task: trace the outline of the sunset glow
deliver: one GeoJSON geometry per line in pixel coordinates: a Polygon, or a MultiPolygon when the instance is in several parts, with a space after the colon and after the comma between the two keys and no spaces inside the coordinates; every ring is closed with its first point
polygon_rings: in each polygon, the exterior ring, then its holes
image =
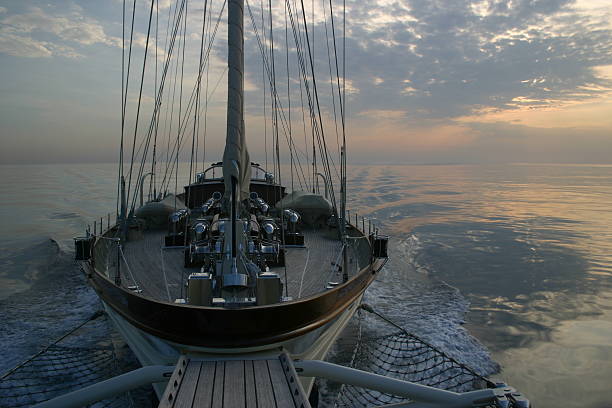
{"type": "MultiPolygon", "coordinates": [[[[608,1],[463,1],[459,2],[370,0],[347,2],[346,74],[347,134],[352,162],[465,163],[485,161],[612,162],[612,131],[612,4],[608,1]]],[[[65,0],[51,4],[35,0],[5,3],[0,9],[0,57],[3,69],[2,99],[0,113],[2,146],[0,162],[116,161],[120,113],[118,107],[121,89],[121,2],[116,0],[106,3],[65,0]]],[[[263,139],[262,74],[255,37],[249,22],[246,26],[247,69],[245,86],[250,138],[263,139]]],[[[208,112],[215,138],[223,139],[226,85],[223,60],[225,33],[220,31],[210,65],[210,86],[217,84],[208,112]]],[[[326,11],[309,7],[308,24],[314,24],[315,63],[322,74],[329,74],[325,49],[326,11]]],[[[133,81],[137,81],[146,39],[147,1],[136,10],[133,81]]],[[[187,60],[198,61],[199,4],[193,2],[188,27],[187,60]]],[[[279,69],[284,76],[284,3],[274,4],[279,69]]],[[[319,83],[331,141],[335,139],[329,77],[319,83]]],[[[149,68],[143,99],[145,115],[150,115],[154,88],[153,70],[149,68]]],[[[298,100],[292,100],[292,127],[301,130],[302,124],[298,100]]],[[[159,18],[166,18],[173,2],[159,1],[159,18]]],[[[290,67],[291,84],[298,93],[297,65],[290,67]]],[[[156,54],[161,66],[165,57],[164,45],[160,38],[156,54]]],[[[341,3],[334,9],[340,45],[341,3]]],[[[133,114],[138,96],[130,94],[128,110],[133,114]]],[[[195,73],[185,71],[185,83],[193,84],[195,73]]]]}

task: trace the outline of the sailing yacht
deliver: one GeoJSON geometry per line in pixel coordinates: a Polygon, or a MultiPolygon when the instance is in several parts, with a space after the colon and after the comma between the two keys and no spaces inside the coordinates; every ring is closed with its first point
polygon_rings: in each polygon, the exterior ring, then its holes
{"type": "MultiPolygon", "coordinates": [[[[274,173],[250,160],[247,146],[249,139],[244,118],[244,0],[228,0],[227,5],[228,24],[227,93],[227,125],[223,160],[194,175],[180,194],[161,193],[146,202],[142,199],[145,175],[142,170],[132,184],[123,173],[119,179],[119,208],[117,222],[104,231],[76,240],[77,251],[90,285],[94,288],[113,322],[143,366],[175,363],[181,354],[204,356],[236,355],[282,349],[294,359],[322,360],[357,308],[363,295],[387,260],[387,239],[365,222],[349,221],[346,209],[346,159],[342,145],[341,177],[334,181],[323,144],[319,144],[324,172],[312,175],[315,180],[324,179],[325,195],[314,188],[305,191],[291,190],[277,181],[274,173]],[[340,204],[335,201],[334,184],[340,185],[340,204]],[[140,192],[140,206],[128,201],[140,192]]],[[[187,6],[183,0],[176,3],[174,25],[178,31],[187,6]]],[[[163,89],[159,86],[152,122],[158,124],[163,89]]],[[[313,127],[322,134],[323,122],[316,115],[316,105],[312,104],[313,127]]],[[[301,380],[307,394],[314,380],[307,377],[301,380]]],[[[312,83],[306,84],[313,95],[316,90],[311,70],[312,83]]],[[[277,91],[271,87],[272,97],[277,98],[277,91]]],[[[160,395],[164,388],[158,385],[157,391],[160,395]]]]}
{"type": "MultiPolygon", "coordinates": [[[[200,59],[191,98],[182,98],[182,72],[178,100],[190,99],[178,107],[178,132],[173,148],[168,138],[165,176],[158,184],[157,137],[170,64],[175,53],[173,96],[176,87],[181,40],[175,41],[182,27],[183,61],[187,34],[187,0],[177,0],[172,19],[161,78],[155,77],[155,95],[151,122],[137,143],[140,108],[145,69],[143,64],[129,171],[124,171],[124,137],[131,43],[122,95],[122,122],[116,222],[75,240],[76,255],[111,320],[144,367],[44,402],[39,408],[76,407],[120,394],[139,385],[153,383],[162,407],[198,406],[201,397],[209,403],[243,406],[256,397],[258,406],[317,406],[318,394],[313,386],[315,377],[342,384],[346,406],[392,403],[396,407],[477,407],[488,406],[528,408],[530,402],[513,388],[490,380],[408,332],[360,301],[387,260],[387,239],[369,222],[348,216],[347,199],[344,66],[339,73],[332,1],[328,8],[333,40],[327,49],[332,100],[338,102],[341,124],[336,123],[338,161],[328,150],[310,36],[303,2],[285,0],[285,36],[287,87],[290,91],[288,35],[290,21],[302,100],[309,110],[301,119],[312,132],[312,143],[300,151],[291,135],[290,92],[284,105],[276,86],[272,1],[268,1],[269,34],[262,39],[264,21],[258,30],[248,0],[223,1],[217,23],[227,4],[227,101],[225,142],[222,160],[193,173],[199,138],[198,127],[203,67],[209,65],[213,38],[217,31],[205,0],[200,59]],[[248,145],[256,140],[245,127],[244,19],[246,6],[263,59],[264,89],[269,85],[274,148],[273,170],[250,160],[248,145]],[[359,306],[397,330],[365,357],[373,362],[363,370],[322,361],[359,306]],[[281,184],[280,133],[284,133],[292,172],[304,151],[313,151],[304,157],[312,170],[300,189],[281,184]],[[179,152],[188,128],[192,130],[189,181],[178,193],[179,152]],[[149,175],[149,198],[145,203],[143,189],[149,175]],[[170,178],[174,177],[175,193],[168,192],[170,178]],[[322,178],[324,193],[317,186],[322,178]],[[332,70],[332,48],[336,70],[332,70]]],[[[149,15],[149,33],[156,0],[152,0],[149,15]]],[[[172,130],[173,104],[164,108],[169,111],[172,130]]],[[[148,34],[145,49],[145,63],[149,42],[148,34]]],[[[210,94],[205,90],[204,107],[210,94]]]]}

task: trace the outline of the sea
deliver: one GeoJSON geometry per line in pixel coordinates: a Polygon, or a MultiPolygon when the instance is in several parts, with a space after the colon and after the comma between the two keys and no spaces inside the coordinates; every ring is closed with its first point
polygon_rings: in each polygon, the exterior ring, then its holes
{"type": "MultiPolygon", "coordinates": [[[[350,216],[366,217],[366,228],[371,224],[390,237],[388,263],[367,292],[363,300],[391,320],[481,374],[510,384],[528,397],[536,408],[612,408],[612,165],[520,164],[488,165],[350,165],[348,181],[350,216]]],[[[0,165],[0,372],[5,372],[34,354],[99,310],[100,303],[74,262],[73,236],[82,235],[87,227],[114,220],[116,209],[117,178],[115,164],[57,164],[49,165],[0,165]]],[[[351,331],[345,332],[329,358],[342,353],[351,331]]],[[[116,336],[111,326],[101,335],[116,336]]]]}

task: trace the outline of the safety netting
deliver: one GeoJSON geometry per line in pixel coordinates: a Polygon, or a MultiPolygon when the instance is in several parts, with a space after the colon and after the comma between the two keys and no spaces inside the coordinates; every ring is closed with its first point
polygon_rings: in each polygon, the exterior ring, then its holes
{"type": "MultiPolygon", "coordinates": [[[[99,328],[108,324],[106,314],[98,312],[72,330],[8,372],[4,373],[0,379],[0,407],[28,407],[119,375],[134,368],[117,358],[116,349],[112,342],[106,341],[101,344],[87,344],[84,348],[78,345],[87,342],[79,337],[86,337],[89,341],[94,330],[98,336],[109,336],[109,332],[99,328]]],[[[134,397],[130,392],[89,405],[98,408],[106,407],[121,408],[134,406],[134,397]]]]}
{"type": "MultiPolygon", "coordinates": [[[[27,407],[116,376],[137,367],[137,361],[127,362],[125,353],[117,354],[118,349],[112,342],[90,344],[84,347],[79,346],[79,332],[84,330],[95,321],[99,324],[108,320],[105,314],[97,313],[88,320],[22,363],[0,377],[0,407],[27,407]]],[[[345,365],[365,371],[454,392],[464,392],[496,386],[493,382],[422,339],[410,333],[366,305],[361,305],[363,309],[387,325],[391,331],[380,330],[380,336],[362,336],[361,320],[358,316],[354,335],[349,336],[353,346],[345,365]]],[[[349,407],[371,407],[411,402],[406,398],[346,384],[336,384],[333,401],[322,401],[322,406],[349,407]]],[[[113,407],[117,408],[151,406],[155,399],[152,388],[146,390],[142,388],[90,405],[92,407],[113,407]]],[[[84,335],[91,337],[91,332],[85,331],[84,335]]],[[[106,336],[113,335],[107,331],[106,336]]]]}
{"type": "MultiPolygon", "coordinates": [[[[396,325],[385,317],[366,305],[362,305],[362,309],[374,316],[391,330],[378,336],[362,336],[362,331],[359,322],[356,331],[353,353],[348,365],[353,368],[398,379],[449,391],[460,392],[466,392],[490,387],[495,385],[476,371],[452,358],[434,346],[396,325]]],[[[351,385],[344,384],[340,386],[334,405],[338,407],[368,407],[410,402],[409,399],[351,385]]]]}

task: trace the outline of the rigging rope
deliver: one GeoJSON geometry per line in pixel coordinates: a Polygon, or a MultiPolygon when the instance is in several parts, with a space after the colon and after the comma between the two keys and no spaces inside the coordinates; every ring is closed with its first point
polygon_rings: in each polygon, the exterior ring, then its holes
{"type": "MultiPolygon", "coordinates": [[[[209,82],[210,64],[206,64],[206,78],[205,95],[204,120],[203,144],[202,161],[202,172],[206,171],[205,170],[206,150],[206,142],[208,123],[208,113],[209,89],[209,82]]],[[[206,36],[210,44],[209,47],[212,47],[211,31],[212,21],[212,13],[208,11],[208,24],[207,29],[206,36]]]]}
{"type": "MultiPolygon", "coordinates": [[[[197,84],[192,91],[183,120],[179,119],[179,130],[178,132],[180,136],[175,142],[172,147],[172,156],[180,150],[180,149],[185,132],[189,123],[187,118],[191,116],[191,111],[195,103],[195,99],[197,84]]],[[[219,13],[215,27],[207,52],[206,57],[203,62],[203,64],[208,64],[213,42],[216,35],[219,24],[226,2],[225,0],[219,13]]],[[[164,181],[169,186],[170,179],[174,173],[174,168],[168,165],[165,172],[164,181]]],[[[221,75],[223,76],[226,71],[221,75]]]]}
{"type": "Polygon", "coordinates": [[[195,159],[192,151],[192,162],[190,165],[190,178],[192,174],[192,167],[195,161],[196,170],[197,169],[199,145],[199,114],[201,85],[202,67],[202,62],[204,51],[204,43],[206,28],[207,28],[206,23],[208,0],[205,0],[203,14],[201,36],[200,51],[197,83],[196,104],[194,114],[194,126],[193,130],[195,141],[195,159]]]}
{"type": "MultiPolygon", "coordinates": [[[[138,181],[142,176],[152,133],[155,126],[155,118],[159,111],[161,104],[161,99],[163,92],[166,77],[174,46],[176,35],[184,8],[185,4],[185,0],[182,0],[181,7],[177,14],[175,9],[176,20],[176,24],[173,30],[172,38],[169,46],[169,50],[163,72],[159,90],[156,99],[153,113],[153,117],[150,123],[148,131],[146,136],[142,143],[144,143],[144,149],[136,182],[136,187],[134,188],[134,192],[132,204],[130,207],[132,212],[135,206],[138,189],[138,181]]],[[[131,191],[131,182],[129,185],[129,191],[131,191]]],[[[171,124],[172,122],[172,115],[171,117],[171,124]]]]}
{"type": "MultiPolygon", "coordinates": [[[[302,7],[302,16],[306,32],[306,40],[310,65],[311,69],[314,98],[316,105],[316,113],[318,118],[319,132],[317,135],[317,140],[319,147],[322,163],[328,180],[332,180],[328,154],[324,131],[318,90],[317,90],[315,70],[314,67],[313,54],[310,43],[307,26],[303,0],[300,0],[302,7]]],[[[330,183],[329,193],[333,205],[335,209],[337,208],[333,183],[330,183]]]]}
{"type": "MultiPolygon", "coordinates": [[[[263,95],[263,103],[264,125],[264,140],[265,162],[265,166],[267,172],[268,170],[267,129],[267,115],[266,108],[267,98],[266,91],[265,70],[266,52],[263,48],[257,32],[257,28],[253,18],[248,0],[247,1],[247,5],[253,26],[260,48],[262,55],[262,71],[263,95]]],[[[263,42],[263,46],[266,47],[267,45],[264,28],[265,26],[265,15],[264,11],[263,0],[260,1],[261,13],[262,28],[263,42]]]]}
{"type": "Polygon", "coordinates": [[[127,99],[129,84],[132,49],[136,4],[136,0],[134,0],[133,4],[132,19],[131,24],[128,57],[127,74],[124,70],[125,48],[125,0],[123,2],[123,14],[122,30],[123,34],[122,45],[122,99],[121,104],[122,108],[121,119],[121,135],[120,146],[119,169],[118,185],[117,206],[119,209],[119,203],[120,191],[123,177],[124,143],[125,123],[127,99]]]}
{"type": "Polygon", "coordinates": [[[325,17],[324,22],[326,38],[326,45],[328,65],[329,68],[330,84],[332,99],[333,112],[334,118],[335,132],[338,151],[338,154],[340,154],[340,148],[338,126],[337,112],[336,108],[334,84],[332,70],[330,50],[329,43],[329,37],[327,19],[325,4],[325,0],[322,0],[323,12],[325,17]]]}
{"type": "Polygon", "coordinates": [[[289,54],[288,31],[288,26],[286,4],[285,5],[285,37],[286,59],[287,85],[288,114],[289,134],[290,167],[291,177],[291,190],[294,191],[294,174],[293,151],[292,147],[293,143],[292,127],[291,118],[291,109],[290,86],[290,75],[289,54]]]}
{"type": "MultiPolygon", "coordinates": [[[[130,166],[129,177],[128,185],[131,186],[132,174],[137,135],[141,105],[145,74],[146,64],[148,52],[149,43],[152,18],[153,12],[154,0],[151,0],[151,5],[150,9],[146,41],[141,78],[135,123],[130,166]]],[[[129,202],[130,191],[128,189],[127,196],[127,202],[129,202]]],[[[135,192],[134,196],[137,194],[135,192]]],[[[134,6],[135,8],[135,1],[134,6]]],[[[127,92],[126,95],[127,98],[127,92]]]]}
{"type": "Polygon", "coordinates": [[[119,160],[117,184],[117,189],[116,212],[117,218],[119,217],[120,201],[121,192],[123,160],[124,126],[124,104],[125,82],[125,4],[125,0],[123,0],[122,7],[122,48],[121,71],[121,124],[120,139],[119,160]]]}
{"type": "MultiPolygon", "coordinates": [[[[179,146],[179,139],[181,131],[180,129],[182,109],[183,94],[184,72],[185,53],[186,45],[186,38],[187,14],[188,0],[185,0],[185,16],[184,20],[182,57],[181,66],[180,93],[179,91],[179,111],[178,115],[179,127],[177,134],[177,146],[179,146]]],[[[175,181],[174,202],[175,212],[177,208],[178,182],[179,162],[179,153],[180,149],[176,148],[176,164],[175,181]]],[[[146,158],[143,155],[143,162],[146,158]]],[[[180,42],[179,45],[180,48],[180,42]]]]}
{"type": "MultiPolygon", "coordinates": [[[[149,186],[149,199],[155,199],[157,194],[156,193],[156,163],[157,141],[159,122],[159,116],[158,114],[155,123],[153,152],[151,163],[151,176],[149,186]]],[[[155,40],[155,58],[154,81],[154,94],[158,93],[157,92],[158,70],[158,39],[159,17],[159,0],[156,0],[156,17],[155,40]]]]}
{"type": "MultiPolygon", "coordinates": [[[[295,167],[299,169],[297,173],[300,186],[308,188],[308,180],[302,166],[300,157],[305,157],[308,163],[308,142],[304,153],[295,143],[293,137],[291,118],[289,47],[287,13],[290,20],[299,63],[299,70],[303,81],[299,81],[301,98],[303,130],[306,136],[303,104],[302,82],[304,82],[310,114],[311,128],[313,135],[313,150],[317,144],[326,178],[332,182],[332,168],[335,168],[335,162],[328,152],[314,66],[314,44],[310,44],[311,40],[307,25],[303,0],[301,0],[301,17],[296,23],[290,0],[285,0],[285,43],[287,55],[287,101],[288,109],[285,111],[276,88],[276,73],[274,55],[274,28],[272,22],[271,0],[268,0],[269,38],[271,46],[267,57],[264,29],[264,42],[259,36],[253,16],[247,1],[258,44],[264,61],[262,74],[268,73],[273,114],[271,118],[273,123],[274,167],[280,183],[280,147],[279,132],[282,128],[289,149],[291,170],[292,186],[295,167]]],[[[155,86],[157,94],[152,118],[148,133],[140,143],[137,156],[141,156],[141,164],[135,186],[131,184],[133,159],[130,166],[130,177],[128,197],[132,198],[131,211],[135,207],[137,192],[140,187],[138,181],[142,176],[152,134],[156,134],[159,125],[161,102],[168,69],[172,59],[172,52],[179,27],[183,22],[183,45],[181,62],[181,83],[179,89],[179,111],[176,137],[172,144],[169,137],[166,155],[173,160],[166,160],[165,172],[160,187],[160,191],[166,191],[173,174],[175,183],[175,196],[178,191],[179,154],[188,125],[193,124],[192,143],[192,154],[189,177],[192,177],[194,157],[198,155],[199,139],[200,88],[204,64],[208,75],[210,53],[221,15],[220,13],[206,53],[206,58],[202,58],[203,40],[200,47],[200,60],[197,79],[188,103],[184,105],[182,96],[184,73],[184,60],[186,40],[187,8],[186,0],[182,0],[181,4],[175,7],[174,26],[163,72],[159,87],[155,86]]],[[[150,183],[155,191],[159,173],[156,169],[157,145],[156,135],[153,144],[152,172],[155,180],[150,183]]],[[[174,113],[174,98],[170,108],[169,135],[173,133],[174,113]]],[[[337,53],[334,39],[334,60],[336,64],[336,85],[340,85],[337,53]]],[[[175,78],[172,94],[176,94],[179,58],[174,66],[175,78]]],[[[334,183],[330,183],[330,198],[335,209],[337,207],[334,191],[334,183]]],[[[330,73],[330,84],[334,79],[331,70],[331,51],[328,38],[328,62],[330,73]]],[[[344,117],[344,104],[338,88],[338,96],[340,100],[340,117],[344,117]]],[[[332,33],[335,39],[335,31],[330,0],[330,12],[332,23],[332,33]]],[[[316,170],[317,163],[316,154],[312,154],[313,170],[316,170]]],[[[316,171],[311,177],[311,188],[316,184],[316,171]]],[[[151,12],[150,11],[147,45],[150,37],[151,12]]],[[[209,93],[207,91],[205,109],[207,111],[209,93]]],[[[267,124],[263,135],[267,140],[267,124]]],[[[262,24],[265,23],[265,16],[262,12],[262,24]]],[[[204,15],[202,33],[206,24],[204,15]]],[[[326,35],[329,36],[326,17],[326,35]]],[[[155,1],[151,0],[151,11],[155,1]]],[[[156,45],[158,27],[156,23],[156,45]]],[[[171,23],[169,18],[166,32],[171,23]]],[[[267,85],[264,80],[264,93],[267,85]]],[[[335,96],[333,102],[335,113],[335,96]]],[[[268,123],[264,116],[264,124],[268,123]]],[[[313,27],[315,22],[313,13],[313,27]]],[[[168,126],[167,120],[164,127],[168,126]]],[[[225,5],[224,1],[221,13],[225,5]]],[[[127,99],[125,94],[123,100],[127,99]]]]}
{"type": "MultiPolygon", "coordinates": [[[[173,162],[167,161],[165,174],[163,184],[167,182],[168,187],[173,173],[174,175],[174,166],[171,165],[175,163],[175,153],[178,155],[183,136],[188,124],[187,117],[190,117],[190,113],[195,100],[196,90],[195,85],[190,97],[187,111],[182,119],[179,114],[178,123],[178,127],[177,142],[175,142],[172,149],[172,153],[168,159],[172,157],[173,162]],[[170,168],[170,173],[167,172],[170,168]]],[[[149,144],[156,117],[159,113],[159,108],[161,105],[161,97],[163,90],[163,86],[160,86],[156,105],[153,114],[147,137],[140,143],[145,145],[144,152],[142,156],[138,180],[141,177],[146,159],[149,144]]],[[[169,141],[172,131],[172,127],[174,112],[174,102],[176,90],[176,85],[178,74],[178,57],[175,69],[175,77],[173,91],[173,98],[170,119],[170,129],[168,133],[169,141]]],[[[178,18],[175,18],[176,23],[174,27],[170,50],[166,64],[167,67],[171,57],[171,53],[181,20],[181,15],[184,7],[182,7],[178,18]]],[[[212,41],[208,49],[206,58],[204,64],[208,61],[212,45],[212,41]]],[[[216,33],[223,8],[222,8],[217,21],[213,38],[216,33]]],[[[136,201],[134,196],[131,207],[133,211],[136,201]]],[[[183,20],[186,29],[186,15],[183,20]]],[[[186,11],[186,1],[183,0],[182,6],[185,5],[186,11]]],[[[180,98],[179,104],[181,109],[182,98],[180,98]]],[[[139,186],[137,184],[135,188],[137,190],[139,186]]],[[[166,78],[164,74],[162,81],[166,78]]],[[[168,72],[166,68],[164,72],[168,72]]],[[[183,36],[184,40],[185,42],[185,36],[183,36]]],[[[168,145],[168,151],[170,150],[168,145]]],[[[179,47],[180,49],[180,40],[179,47]]]]}
{"type": "MultiPolygon", "coordinates": [[[[262,42],[248,0],[246,1],[247,7],[258,44],[263,61],[264,72],[268,72],[268,80],[271,90],[271,100],[275,101],[278,107],[276,111],[280,116],[280,122],[282,126],[283,133],[290,149],[294,149],[295,154],[300,151],[294,144],[289,141],[290,125],[286,116],[285,115],[283,106],[278,94],[272,91],[272,73],[265,50],[265,46],[262,42]]],[[[264,133],[266,154],[266,169],[267,167],[267,118],[264,105],[264,133]]],[[[298,157],[296,155],[300,170],[303,176],[303,171],[298,157]]],[[[264,93],[266,84],[264,80],[264,93]]],[[[266,30],[261,30],[264,35],[266,30]]],[[[265,106],[265,97],[264,95],[264,104],[265,106]]]]}

